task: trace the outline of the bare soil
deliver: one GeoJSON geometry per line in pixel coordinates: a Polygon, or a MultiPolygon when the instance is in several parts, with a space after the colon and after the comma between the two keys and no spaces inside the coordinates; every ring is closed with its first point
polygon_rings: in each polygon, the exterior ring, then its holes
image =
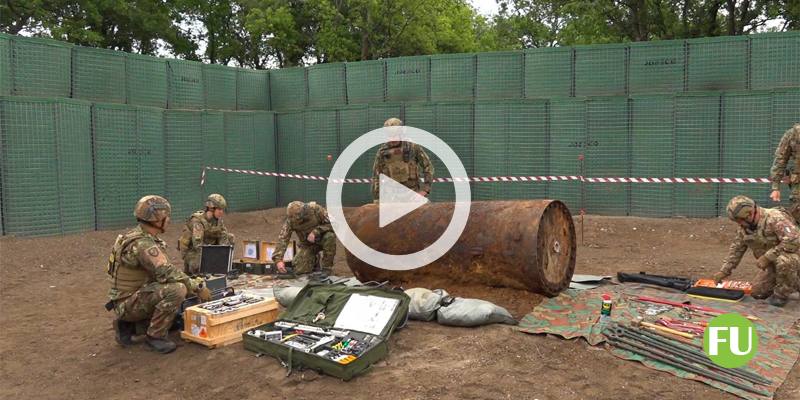
{"type": "MultiPolygon", "coordinates": [[[[179,341],[179,349],[171,355],[158,355],[139,345],[125,350],[114,343],[110,314],[103,309],[107,287],[104,270],[108,252],[119,230],[41,238],[0,238],[0,399],[73,399],[185,398],[241,399],[245,398],[322,399],[572,399],[622,398],[633,399],[731,399],[736,397],[697,382],[680,379],[615,357],[601,348],[593,348],[584,341],[523,334],[506,325],[471,328],[453,328],[413,321],[390,338],[391,354],[368,373],[347,383],[312,372],[293,373],[290,377],[275,359],[256,357],[238,344],[214,350],[179,341]]],[[[596,217],[585,218],[583,242],[579,241],[576,273],[614,275],[617,271],[646,272],[695,277],[710,276],[720,265],[735,227],[723,219],[655,219],[596,217]]],[[[276,240],[282,217],[282,209],[229,215],[226,223],[239,239],[276,240]]],[[[477,287],[447,288],[454,295],[482,298],[502,304],[518,317],[530,311],[542,298],[523,291],[477,287]]],[[[775,399],[800,399],[800,368],[796,364],[775,399]]],[[[734,277],[751,280],[755,275],[754,260],[749,255],[734,277]]],[[[350,275],[341,250],[334,271],[340,275],[350,275]]],[[[174,246],[180,228],[174,224],[164,237],[174,246]]],[[[800,313],[797,300],[785,312],[800,313]]],[[[179,263],[174,247],[169,254],[179,263]]]]}

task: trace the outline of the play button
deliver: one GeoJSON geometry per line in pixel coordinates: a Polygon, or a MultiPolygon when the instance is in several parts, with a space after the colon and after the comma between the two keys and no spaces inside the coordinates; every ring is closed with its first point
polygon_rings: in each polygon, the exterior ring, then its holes
{"type": "Polygon", "coordinates": [[[379,174],[380,183],[379,188],[379,227],[382,228],[420,207],[428,202],[427,198],[397,182],[384,174],[379,174]]]}
{"type": "MultiPolygon", "coordinates": [[[[350,253],[363,261],[376,267],[391,270],[410,270],[427,265],[444,255],[457,241],[466,226],[471,204],[470,180],[463,165],[454,151],[442,140],[429,132],[409,126],[381,128],[363,134],[346,147],[335,162],[327,181],[326,200],[330,220],[337,237],[350,253]],[[453,181],[455,196],[453,215],[446,229],[434,243],[423,249],[411,254],[391,254],[378,251],[367,246],[351,229],[347,223],[341,201],[343,187],[345,183],[368,183],[361,179],[347,179],[347,172],[362,154],[389,141],[395,141],[399,136],[404,141],[415,143],[428,149],[440,159],[451,176],[448,181],[453,181]]],[[[384,175],[379,175],[378,224],[380,229],[426,204],[429,200],[384,175]]],[[[371,203],[363,207],[375,207],[371,203]]]]}

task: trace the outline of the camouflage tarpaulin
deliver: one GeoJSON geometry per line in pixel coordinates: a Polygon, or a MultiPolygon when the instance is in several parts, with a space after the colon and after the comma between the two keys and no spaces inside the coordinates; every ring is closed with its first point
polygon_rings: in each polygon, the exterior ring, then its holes
{"type": "MultiPolygon", "coordinates": [[[[545,333],[557,335],[568,339],[583,337],[592,345],[601,344],[605,339],[601,332],[603,327],[598,322],[603,292],[611,295],[614,303],[611,320],[625,326],[638,317],[650,322],[666,315],[678,319],[683,312],[676,308],[656,316],[648,316],[645,312],[651,305],[631,300],[638,296],[656,297],[679,302],[690,301],[694,304],[707,306],[744,315],[754,315],[761,320],[753,322],[758,330],[759,342],[758,352],[746,367],[773,382],[770,386],[755,386],[770,393],[770,397],[764,397],[663,364],[626,351],[610,348],[613,355],[624,359],[640,361],[649,368],[668,372],[682,378],[696,380],[747,399],[771,399],[775,392],[782,384],[796,362],[800,353],[800,327],[797,322],[800,314],[795,311],[796,304],[789,304],[785,310],[749,298],[737,303],[709,301],[690,297],[683,293],[669,292],[640,285],[625,284],[613,287],[604,287],[583,291],[569,289],[557,297],[544,301],[520,321],[518,330],[528,333],[545,333]]],[[[702,345],[702,336],[694,339],[697,344],[702,345]]],[[[753,385],[740,379],[733,380],[746,385],[753,385]]]]}

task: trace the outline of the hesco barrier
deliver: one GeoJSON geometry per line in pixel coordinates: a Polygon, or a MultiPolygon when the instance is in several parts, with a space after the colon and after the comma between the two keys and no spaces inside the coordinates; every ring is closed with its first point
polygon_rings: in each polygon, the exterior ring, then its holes
{"type": "Polygon", "coordinates": [[[86,231],[94,228],[95,212],[93,195],[91,134],[90,123],[90,103],[73,100],[61,100],[2,97],[0,101],[0,142],[2,149],[0,172],[2,176],[2,213],[4,234],[29,235],[44,235],[86,231]]]}
{"type": "Polygon", "coordinates": [[[0,95],[71,97],[99,102],[120,103],[176,109],[264,110],[298,110],[307,107],[339,107],[350,104],[371,104],[376,102],[461,101],[623,95],[732,90],[763,90],[800,86],[800,31],[727,37],[534,49],[524,51],[403,57],[359,62],[321,64],[268,71],[248,70],[181,60],[164,59],[71,45],[57,41],[0,34],[0,95]]]}
{"type": "MultiPolygon", "coordinates": [[[[326,176],[341,151],[356,138],[393,116],[438,135],[456,151],[471,176],[567,176],[591,179],[472,183],[476,200],[550,198],[562,199],[572,210],[614,215],[713,217],[719,215],[729,197],[743,192],[768,205],[768,183],[616,183],[594,178],[765,178],[781,134],[800,120],[800,32],[653,42],[536,49],[512,52],[418,56],[262,71],[159,58],[77,46],[55,41],[0,34],[0,137],[3,145],[0,168],[0,230],[3,234],[40,235],[131,225],[131,208],[140,195],[162,192],[174,203],[176,222],[202,206],[203,196],[216,192],[226,195],[233,211],[283,205],[292,200],[324,201],[324,182],[207,171],[205,187],[197,186],[204,166],[326,176]],[[77,203],[88,207],[74,212],[77,203]]],[[[344,204],[359,205],[372,201],[369,184],[352,184],[344,188],[344,204]]],[[[371,177],[375,148],[360,156],[347,177],[371,177]]],[[[431,200],[452,200],[452,184],[435,182],[431,200]]],[[[448,173],[435,155],[431,156],[438,177],[448,173]]]]}

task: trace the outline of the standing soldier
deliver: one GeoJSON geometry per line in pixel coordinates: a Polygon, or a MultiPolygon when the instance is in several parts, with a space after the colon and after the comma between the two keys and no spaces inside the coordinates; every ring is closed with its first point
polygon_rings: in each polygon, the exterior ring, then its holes
{"type": "MultiPolygon", "coordinates": [[[[428,196],[431,190],[431,184],[433,177],[434,169],[429,157],[421,146],[407,141],[402,141],[397,133],[390,133],[394,136],[392,141],[383,144],[378,150],[373,165],[372,188],[373,200],[379,200],[380,182],[380,174],[383,174],[423,196],[428,196]]],[[[402,126],[402,121],[397,118],[390,118],[384,122],[384,127],[402,126]]]]}
{"type": "Polygon", "coordinates": [[[789,160],[793,157],[795,164],[789,177],[789,186],[791,190],[790,200],[791,204],[789,211],[796,221],[800,221],[800,124],[796,124],[785,132],[775,152],[774,161],[770,173],[770,177],[772,184],[772,191],[769,197],[775,202],[781,202],[780,184],[785,176],[789,160]]]}
{"type": "Polygon", "coordinates": [[[780,307],[786,304],[788,296],[800,288],[800,232],[791,217],[781,209],[775,208],[770,209],[760,207],[751,199],[745,196],[736,196],[729,201],[727,208],[728,217],[740,225],[721,270],[714,275],[714,279],[717,283],[729,276],[738,265],[748,249],[752,249],[753,255],[757,258],[756,265],[761,270],[756,277],[751,294],[754,298],[761,299],[769,297],[769,304],[780,307]]]}
{"type": "Polygon", "coordinates": [[[326,209],[314,202],[306,203],[294,201],[287,206],[287,217],[280,232],[277,246],[272,258],[280,272],[286,272],[283,258],[293,232],[297,235],[299,242],[297,254],[293,257],[293,266],[297,274],[306,274],[312,272],[313,268],[316,263],[317,254],[322,250],[323,254],[320,264],[322,274],[331,276],[336,250],[336,237],[332,227],[326,209]]]}
{"type": "Polygon", "coordinates": [[[228,232],[222,220],[227,206],[225,198],[219,194],[210,194],[205,203],[205,210],[199,210],[192,214],[184,226],[179,242],[179,247],[184,263],[184,271],[188,274],[196,274],[200,271],[201,251],[202,245],[234,245],[234,236],[228,232]]]}
{"type": "Polygon", "coordinates": [[[154,350],[160,353],[170,353],[177,347],[166,335],[187,293],[196,293],[202,299],[208,299],[211,295],[204,286],[202,278],[191,278],[171,264],[165,254],[166,244],[158,235],[164,232],[169,220],[171,208],[167,200],[159,196],[149,195],[140,199],[135,206],[134,215],[139,223],[137,227],[124,234],[118,236],[112,248],[107,270],[110,282],[109,301],[106,306],[109,310],[114,310],[117,317],[113,324],[117,342],[124,346],[131,345],[136,322],[149,320],[149,326],[146,333],[146,343],[154,350]]]}

